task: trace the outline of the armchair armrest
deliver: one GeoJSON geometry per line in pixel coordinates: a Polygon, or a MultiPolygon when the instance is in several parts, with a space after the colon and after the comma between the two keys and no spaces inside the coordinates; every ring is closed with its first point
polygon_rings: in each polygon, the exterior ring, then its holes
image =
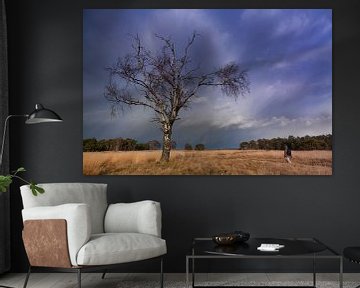
{"type": "Polygon", "coordinates": [[[105,216],[104,228],[106,233],[119,233],[123,232],[132,233],[140,233],[153,235],[161,238],[161,210],[160,203],[154,201],[146,200],[138,202],[130,203],[123,203],[113,204],[109,205],[108,209],[105,216]]]}
{"type": "Polygon", "coordinates": [[[68,246],[66,220],[62,219],[44,219],[42,220],[26,220],[24,223],[24,227],[22,233],[23,243],[31,266],[52,267],[59,267],[68,268],[72,267],[70,259],[68,246]],[[36,241],[40,235],[42,241],[36,241]]]}
{"type": "MultiPolygon", "coordinates": [[[[32,220],[58,219],[62,219],[66,220],[66,228],[69,254],[72,266],[77,266],[76,257],[79,250],[89,239],[91,234],[91,226],[89,209],[88,205],[80,203],[80,204],[70,203],[72,204],[67,204],[55,206],[47,206],[28,208],[22,210],[23,221],[32,220]]],[[[39,241],[40,235],[34,235],[36,238],[32,241],[39,241]]]]}

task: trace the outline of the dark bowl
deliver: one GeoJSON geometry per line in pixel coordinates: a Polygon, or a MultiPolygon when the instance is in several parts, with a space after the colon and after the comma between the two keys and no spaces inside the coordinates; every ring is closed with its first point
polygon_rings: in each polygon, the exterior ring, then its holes
{"type": "Polygon", "coordinates": [[[250,236],[251,235],[247,232],[241,231],[233,231],[235,232],[223,233],[219,234],[212,237],[212,239],[216,244],[221,245],[231,245],[237,243],[243,243],[248,240],[249,240],[250,236]]]}
{"type": "Polygon", "coordinates": [[[237,235],[235,234],[220,234],[212,237],[212,239],[216,244],[221,245],[231,245],[237,242],[237,235]]]}

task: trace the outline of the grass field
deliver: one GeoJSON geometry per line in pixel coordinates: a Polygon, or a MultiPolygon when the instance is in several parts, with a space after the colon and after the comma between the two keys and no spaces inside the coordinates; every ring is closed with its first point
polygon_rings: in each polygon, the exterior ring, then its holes
{"type": "Polygon", "coordinates": [[[219,150],[191,151],[175,150],[171,152],[171,160],[167,163],[159,163],[161,151],[132,151],[110,152],[83,152],[83,174],[86,175],[332,175],[332,151],[293,151],[293,157],[291,165],[283,159],[283,151],[247,150],[219,150]]]}

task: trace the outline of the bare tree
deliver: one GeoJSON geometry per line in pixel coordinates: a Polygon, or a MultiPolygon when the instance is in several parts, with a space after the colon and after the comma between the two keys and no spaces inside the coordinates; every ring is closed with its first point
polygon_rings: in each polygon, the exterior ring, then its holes
{"type": "Polygon", "coordinates": [[[246,71],[241,71],[237,63],[231,63],[208,73],[201,72],[199,66],[195,67],[190,58],[190,50],[197,36],[195,31],[186,44],[184,50],[179,54],[171,38],[155,35],[162,43],[162,47],[156,54],[144,47],[138,35],[133,37],[132,52],[121,58],[111,67],[107,68],[109,75],[109,82],[106,86],[104,96],[111,104],[114,112],[118,106],[142,106],[155,111],[154,121],[160,124],[163,135],[163,144],[161,162],[169,162],[171,149],[173,126],[179,115],[180,110],[188,107],[201,88],[207,86],[220,87],[224,94],[235,98],[249,92],[249,81],[246,71]]]}

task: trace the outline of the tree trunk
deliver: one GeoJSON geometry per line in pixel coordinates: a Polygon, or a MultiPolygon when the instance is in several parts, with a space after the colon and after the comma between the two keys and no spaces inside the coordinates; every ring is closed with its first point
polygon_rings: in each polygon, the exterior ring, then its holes
{"type": "Polygon", "coordinates": [[[160,161],[163,162],[168,162],[170,159],[171,143],[172,125],[168,123],[164,123],[162,128],[163,132],[163,144],[162,153],[160,161]]]}

